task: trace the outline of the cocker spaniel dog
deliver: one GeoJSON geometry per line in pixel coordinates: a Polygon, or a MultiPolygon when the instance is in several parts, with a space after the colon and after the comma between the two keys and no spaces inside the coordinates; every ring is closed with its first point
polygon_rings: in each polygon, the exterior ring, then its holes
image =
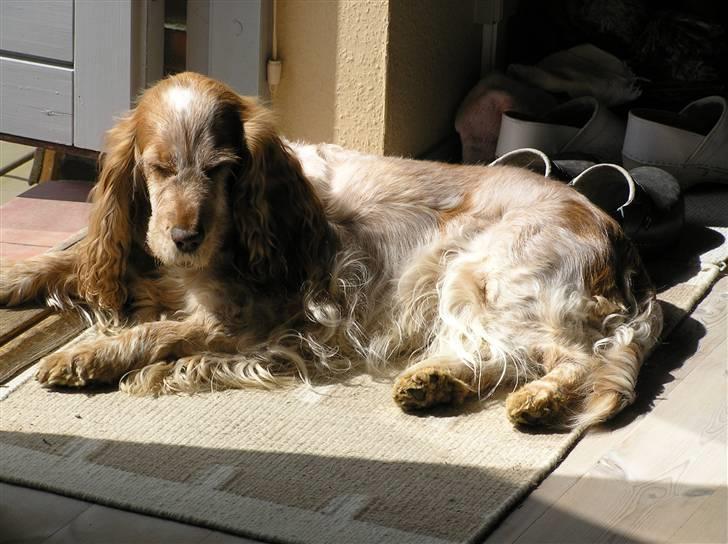
{"type": "Polygon", "coordinates": [[[131,394],[160,394],[253,386],[272,387],[300,379],[311,380],[354,369],[370,372],[397,369],[393,400],[408,412],[490,395],[499,385],[511,384],[505,411],[514,424],[589,425],[607,419],[634,400],[638,369],[660,333],[662,319],[652,288],[636,251],[615,221],[568,186],[519,168],[454,165],[366,155],[335,146],[288,143],[277,134],[268,111],[219,82],[197,74],[184,73],[166,79],[145,92],[135,108],[109,131],[87,237],[72,250],[47,254],[2,269],[0,303],[11,306],[37,299],[57,307],[89,308],[106,327],[98,336],[44,358],[36,378],[48,386],[81,387],[91,384],[116,384],[131,394]]]}

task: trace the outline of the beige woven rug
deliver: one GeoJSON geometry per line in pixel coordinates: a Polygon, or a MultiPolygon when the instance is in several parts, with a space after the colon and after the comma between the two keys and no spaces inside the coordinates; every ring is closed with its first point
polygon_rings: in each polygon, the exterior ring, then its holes
{"type": "MultiPolygon", "coordinates": [[[[552,470],[578,438],[578,434],[525,433],[514,430],[505,418],[501,398],[473,405],[463,414],[438,413],[420,417],[403,414],[390,399],[390,384],[359,377],[351,384],[276,392],[232,391],[187,397],[133,398],[115,391],[62,393],[42,389],[30,378],[33,368],[0,393],[0,480],[31,486],[135,511],[152,514],[274,542],[297,543],[424,543],[477,541],[488,533],[506,512],[552,470]]],[[[728,253],[728,228],[708,229],[693,225],[681,251],[652,264],[671,327],[687,314],[716,279],[728,253]]]]}

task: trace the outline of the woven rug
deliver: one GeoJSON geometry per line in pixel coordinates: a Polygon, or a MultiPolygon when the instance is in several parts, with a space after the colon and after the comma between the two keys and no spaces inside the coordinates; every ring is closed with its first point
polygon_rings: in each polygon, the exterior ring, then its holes
{"type": "MultiPolygon", "coordinates": [[[[424,543],[479,541],[510,509],[550,472],[579,438],[579,433],[518,432],[506,421],[502,397],[471,405],[459,413],[441,412],[420,416],[405,415],[391,402],[390,385],[361,377],[348,384],[270,392],[248,390],[204,394],[191,397],[133,398],[115,391],[66,393],[43,390],[31,379],[33,368],[0,391],[0,480],[48,490],[112,506],[201,525],[267,541],[290,543],[424,543]]],[[[728,256],[726,207],[717,207],[717,228],[706,228],[692,216],[683,244],[673,253],[650,262],[666,312],[668,330],[684,318],[715,281],[728,256]]],[[[704,210],[696,215],[704,219],[714,200],[707,199],[704,210]]]]}

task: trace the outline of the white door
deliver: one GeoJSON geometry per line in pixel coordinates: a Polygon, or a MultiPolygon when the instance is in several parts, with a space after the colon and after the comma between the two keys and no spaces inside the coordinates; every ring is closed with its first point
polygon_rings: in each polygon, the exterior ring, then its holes
{"type": "MultiPolygon", "coordinates": [[[[73,146],[99,150],[103,143],[103,135],[114,123],[115,118],[130,108],[139,92],[162,76],[164,0],[74,0],[74,89],[73,146]]],[[[241,94],[264,96],[267,92],[265,68],[270,49],[271,0],[187,0],[187,69],[207,74],[226,82],[241,94]]]]}
{"type": "MultiPolygon", "coordinates": [[[[0,0],[0,132],[13,136],[67,145],[85,149],[101,150],[105,133],[114,124],[117,117],[130,109],[139,93],[161,77],[163,72],[165,0],[0,0]]],[[[270,41],[271,0],[187,0],[187,69],[205,73],[226,82],[242,95],[266,95],[265,68],[270,41]]]]}

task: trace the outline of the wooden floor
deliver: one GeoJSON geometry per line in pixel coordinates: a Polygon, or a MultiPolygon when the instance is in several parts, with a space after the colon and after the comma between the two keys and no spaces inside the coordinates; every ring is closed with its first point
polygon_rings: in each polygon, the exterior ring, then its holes
{"type": "MultiPolygon", "coordinates": [[[[728,277],[724,275],[691,316],[679,326],[653,360],[661,363],[646,366],[639,385],[640,400],[607,428],[591,432],[579,442],[563,462],[484,542],[489,543],[583,543],[612,542],[728,543],[727,453],[726,449],[728,353],[728,277]]],[[[0,543],[246,543],[256,542],[201,528],[109,508],[40,491],[0,483],[0,543]]]]}
{"type": "Polygon", "coordinates": [[[691,316],[675,330],[652,360],[661,364],[645,366],[639,386],[640,399],[605,430],[590,433],[580,441],[559,467],[491,534],[485,543],[587,543],[610,542],[726,543],[728,519],[726,468],[728,458],[726,449],[728,352],[728,277],[723,276],[691,316]]]}

